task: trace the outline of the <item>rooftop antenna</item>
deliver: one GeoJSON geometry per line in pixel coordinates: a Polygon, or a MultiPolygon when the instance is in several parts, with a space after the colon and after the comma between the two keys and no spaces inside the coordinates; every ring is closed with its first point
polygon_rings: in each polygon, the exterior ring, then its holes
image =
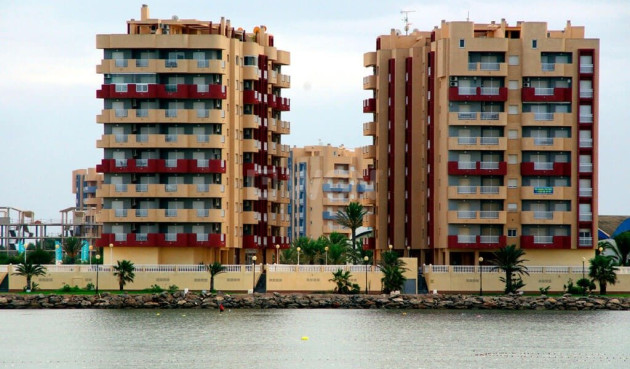
{"type": "Polygon", "coordinates": [[[403,20],[405,24],[404,28],[405,32],[405,35],[408,35],[408,31],[412,23],[409,22],[408,18],[408,14],[412,12],[416,12],[413,10],[403,10],[399,13],[403,14],[403,16],[402,20],[403,20]]]}
{"type": "Polygon", "coordinates": [[[469,12],[468,10],[467,15],[466,21],[469,21],[469,12]]]}

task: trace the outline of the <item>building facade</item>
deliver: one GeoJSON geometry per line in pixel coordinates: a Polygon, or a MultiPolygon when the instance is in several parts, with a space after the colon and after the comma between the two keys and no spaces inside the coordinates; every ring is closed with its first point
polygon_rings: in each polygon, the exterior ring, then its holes
{"type": "Polygon", "coordinates": [[[575,27],[568,22],[563,30],[548,30],[545,22],[520,22],[510,26],[503,19],[500,23],[444,22],[430,32],[415,31],[407,36],[396,32],[376,38],[376,51],[364,53],[364,66],[373,70],[364,80],[364,89],[372,91],[372,97],[364,101],[363,110],[374,118],[364,125],[364,135],[373,136],[373,144],[363,148],[364,153],[376,161],[365,177],[374,182],[376,190],[375,210],[376,216],[375,247],[383,251],[390,245],[400,251],[409,246],[422,263],[470,265],[502,246],[514,244],[526,250],[528,258],[537,265],[579,264],[584,256],[590,256],[596,243],[597,203],[598,70],[599,40],[584,38],[584,27],[575,27]]]}
{"type": "Polygon", "coordinates": [[[256,27],[250,32],[233,28],[223,17],[218,23],[186,19],[155,19],[149,17],[149,8],[143,4],[140,20],[128,20],[126,34],[97,35],[97,48],[103,50],[104,58],[96,70],[105,80],[96,97],[103,99],[104,109],[97,119],[105,131],[97,146],[104,149],[104,158],[96,169],[104,174],[104,185],[98,196],[103,197],[103,234],[97,245],[111,250],[104,253],[105,263],[123,259],[150,264],[247,263],[255,254],[262,263],[276,250],[275,246],[288,247],[288,217],[284,217],[289,201],[287,188],[289,147],[282,144],[281,136],[289,133],[290,125],[281,118],[290,108],[289,100],[282,97],[281,90],[290,87],[290,77],[282,73],[282,68],[290,63],[290,53],[275,48],[273,36],[267,33],[265,26],[256,27]]]}
{"type": "Polygon", "coordinates": [[[351,230],[343,227],[335,222],[336,214],[351,202],[359,202],[368,207],[368,214],[364,220],[365,229],[359,229],[359,232],[368,230],[373,226],[374,218],[371,208],[373,201],[373,185],[366,183],[363,178],[363,170],[372,163],[371,159],[364,158],[360,150],[347,149],[343,146],[319,145],[300,148],[292,147],[290,159],[291,167],[291,185],[290,189],[291,199],[291,229],[290,234],[293,240],[299,237],[309,237],[315,239],[321,236],[327,236],[334,232],[341,233],[351,238],[351,230]]]}
{"type": "Polygon", "coordinates": [[[72,172],[72,193],[75,194],[75,207],[66,209],[62,211],[62,222],[70,218],[69,213],[72,212],[72,222],[74,225],[72,234],[79,237],[83,237],[87,239],[92,243],[101,236],[101,225],[96,221],[102,208],[103,199],[97,196],[97,191],[101,189],[104,181],[104,177],[102,173],[98,173],[95,168],[88,168],[86,169],[77,169],[72,172]]]}

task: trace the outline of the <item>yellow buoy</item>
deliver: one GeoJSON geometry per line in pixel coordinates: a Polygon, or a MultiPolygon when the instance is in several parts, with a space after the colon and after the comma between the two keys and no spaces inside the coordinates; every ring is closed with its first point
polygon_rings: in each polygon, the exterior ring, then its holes
{"type": "Polygon", "coordinates": [[[302,335],[301,340],[305,341],[309,340],[309,337],[305,336],[303,336],[302,335]]]}

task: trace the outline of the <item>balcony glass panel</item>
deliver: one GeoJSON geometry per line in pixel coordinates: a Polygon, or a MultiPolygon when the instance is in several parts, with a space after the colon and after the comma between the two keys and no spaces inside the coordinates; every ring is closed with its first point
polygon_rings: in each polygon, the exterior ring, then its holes
{"type": "Polygon", "coordinates": [[[208,217],[209,215],[209,209],[198,209],[196,210],[197,214],[197,217],[208,217]]]}
{"type": "Polygon", "coordinates": [[[165,60],[165,66],[168,68],[176,68],[178,66],[178,62],[177,59],[169,59],[165,60]]]}
{"type": "Polygon", "coordinates": [[[118,143],[126,143],[128,140],[128,135],[124,134],[116,134],[115,137],[115,141],[118,143]]]}
{"type": "Polygon", "coordinates": [[[481,145],[498,145],[499,143],[499,137],[481,137],[481,145]]]}
{"type": "Polygon", "coordinates": [[[148,215],[148,209],[136,209],[136,217],[147,217],[148,215]]]}
{"type": "Polygon", "coordinates": [[[534,244],[549,244],[553,243],[553,236],[534,236],[534,244]]]}
{"type": "Polygon", "coordinates": [[[115,184],[115,192],[127,192],[127,184],[115,184]]]}
{"type": "Polygon", "coordinates": [[[593,241],[593,238],[591,237],[579,237],[579,245],[582,246],[588,246],[592,245],[593,241]]]}
{"type": "Polygon", "coordinates": [[[489,170],[494,170],[499,169],[499,162],[481,162],[480,165],[480,169],[489,170]]]}
{"type": "Polygon", "coordinates": [[[165,191],[168,192],[176,192],[178,188],[178,185],[176,184],[166,184],[165,187],[165,191]]]}
{"type": "Polygon", "coordinates": [[[209,166],[209,160],[205,159],[197,159],[197,167],[200,168],[208,168],[209,166]]]}
{"type": "Polygon", "coordinates": [[[115,92],[120,93],[124,93],[128,92],[128,85],[126,84],[115,84],[115,92]]]}
{"type": "Polygon", "coordinates": [[[554,92],[554,88],[542,88],[536,87],[535,90],[535,95],[540,96],[553,96],[554,92]]]}
{"type": "Polygon", "coordinates": [[[126,59],[115,59],[115,66],[118,67],[127,67],[128,65],[128,60],[126,59]]]}
{"type": "Polygon", "coordinates": [[[579,196],[582,197],[592,197],[592,192],[593,192],[592,188],[580,188],[579,191],[579,196]]]}
{"type": "Polygon", "coordinates": [[[137,135],[136,136],[136,142],[148,142],[148,134],[139,134],[137,135]]]}
{"type": "Polygon", "coordinates": [[[591,89],[589,90],[580,90],[580,98],[592,98],[593,96],[593,90],[591,89]]]}
{"type": "Polygon", "coordinates": [[[497,112],[481,112],[481,120],[498,120],[499,118],[499,113],[497,112]]]}
{"type": "Polygon", "coordinates": [[[197,109],[197,117],[200,118],[208,118],[209,116],[209,110],[207,109],[197,109]]]}
{"type": "Polygon", "coordinates": [[[545,220],[553,219],[553,212],[551,211],[534,211],[534,219],[538,219],[545,220]]]}
{"type": "Polygon", "coordinates": [[[477,143],[477,138],[475,137],[458,137],[458,144],[461,145],[473,145],[477,143]]]}
{"type": "Polygon", "coordinates": [[[552,170],[553,168],[553,162],[534,162],[534,170],[552,170]]]}
{"type": "Polygon", "coordinates": [[[480,193],[483,194],[499,194],[499,189],[501,189],[497,186],[481,186],[480,189],[480,193]]]}
{"type": "Polygon", "coordinates": [[[499,95],[499,87],[482,87],[481,90],[481,94],[484,95],[494,96],[499,95]]]}
{"type": "Polygon", "coordinates": [[[593,115],[591,114],[580,114],[579,117],[580,123],[592,123],[593,121],[593,115]]]}
{"type": "Polygon", "coordinates": [[[476,168],[476,162],[465,162],[462,161],[458,162],[458,169],[463,170],[477,169],[476,168]]]}
{"type": "Polygon", "coordinates": [[[128,115],[128,110],[126,109],[115,109],[115,116],[118,118],[127,117],[128,115]]]}
{"type": "Polygon", "coordinates": [[[458,186],[457,189],[458,194],[476,194],[477,190],[476,192],[477,187],[475,186],[458,186]]]}
{"type": "Polygon", "coordinates": [[[208,240],[208,234],[206,233],[197,233],[196,236],[196,240],[199,242],[207,242],[208,240]]]}
{"type": "Polygon", "coordinates": [[[177,233],[166,233],[165,236],[165,241],[169,242],[173,242],[177,241],[177,233]]]}
{"type": "Polygon", "coordinates": [[[476,211],[457,211],[457,215],[459,219],[475,219],[476,217],[476,211]]]}
{"type": "Polygon", "coordinates": [[[480,211],[480,218],[483,219],[498,219],[499,217],[499,211],[480,211]]]}
{"type": "Polygon", "coordinates": [[[491,71],[499,71],[500,69],[500,63],[494,62],[481,62],[480,65],[480,70],[491,71]]]}
{"type": "Polygon", "coordinates": [[[178,213],[177,209],[165,209],[165,216],[168,217],[176,217],[178,213]]]}
{"type": "Polygon", "coordinates": [[[148,92],[148,84],[144,83],[140,84],[136,84],[136,92],[141,93],[148,92]]]}
{"type": "Polygon", "coordinates": [[[126,167],[127,165],[127,159],[115,159],[115,166],[118,167],[126,167]]]}
{"type": "Polygon", "coordinates": [[[553,141],[554,141],[552,137],[537,137],[535,138],[534,139],[534,145],[539,146],[546,146],[553,145],[553,141]]]}
{"type": "Polygon", "coordinates": [[[118,242],[123,242],[127,241],[127,234],[123,233],[116,233],[115,236],[115,241],[118,242]]]}
{"type": "Polygon", "coordinates": [[[200,93],[205,93],[209,92],[209,85],[205,85],[199,84],[197,86],[197,92],[200,93]]]}
{"type": "Polygon", "coordinates": [[[177,167],[177,159],[168,159],[166,160],[165,161],[165,166],[169,168],[173,168],[177,167]]]}
{"type": "Polygon", "coordinates": [[[209,141],[209,135],[202,134],[198,134],[197,137],[197,142],[202,143],[208,143],[209,141]]]}
{"type": "Polygon", "coordinates": [[[114,209],[115,211],[115,217],[126,217],[127,215],[127,209],[114,209]]]}
{"type": "Polygon", "coordinates": [[[148,59],[136,59],[136,67],[148,67],[148,59]]]}
{"type": "Polygon", "coordinates": [[[136,117],[148,117],[148,109],[137,109],[136,112],[136,117]]]}
{"type": "Polygon", "coordinates": [[[136,159],[136,166],[139,167],[147,167],[148,165],[148,159],[136,159]]]}
{"type": "Polygon", "coordinates": [[[499,236],[497,235],[484,235],[480,236],[480,243],[487,244],[492,244],[499,243],[499,236]]]}
{"type": "Polygon", "coordinates": [[[459,95],[476,95],[476,87],[459,87],[458,90],[459,95]]]}
{"type": "Polygon", "coordinates": [[[176,134],[167,134],[165,137],[165,141],[168,142],[177,142],[178,139],[178,135],[176,134]]]}
{"type": "Polygon", "coordinates": [[[197,67],[200,68],[208,68],[209,66],[209,61],[207,60],[197,60],[197,67]]]}
{"type": "Polygon", "coordinates": [[[591,173],[592,171],[593,164],[591,163],[580,163],[579,165],[579,169],[580,173],[591,173]]]}
{"type": "Polygon", "coordinates": [[[178,109],[166,109],[165,112],[165,116],[168,117],[177,117],[178,113],[178,109]]]}
{"type": "Polygon", "coordinates": [[[207,184],[197,184],[197,192],[209,192],[209,185],[207,184]]]}
{"type": "Polygon", "coordinates": [[[476,243],[476,236],[474,235],[457,235],[458,244],[459,243],[476,243]]]}
{"type": "Polygon", "coordinates": [[[476,120],[477,118],[477,112],[458,112],[458,119],[461,120],[476,120]]]}
{"type": "Polygon", "coordinates": [[[534,119],[537,121],[552,121],[554,117],[554,113],[547,113],[535,112],[534,115],[534,119]]]}
{"type": "Polygon", "coordinates": [[[541,63],[542,72],[543,71],[554,71],[555,69],[555,63],[541,63]]]}
{"type": "Polygon", "coordinates": [[[583,73],[588,74],[593,73],[593,64],[583,64],[581,65],[580,66],[580,73],[583,73]]]}
{"type": "Polygon", "coordinates": [[[141,242],[146,242],[148,240],[148,236],[147,233],[137,233],[135,236],[136,241],[141,242]]]}
{"type": "Polygon", "coordinates": [[[582,221],[592,221],[592,213],[580,213],[579,216],[579,220],[582,221]]]}
{"type": "Polygon", "coordinates": [[[583,138],[579,139],[579,146],[582,148],[591,148],[593,145],[593,140],[589,138],[587,139],[581,139],[583,138]]]}

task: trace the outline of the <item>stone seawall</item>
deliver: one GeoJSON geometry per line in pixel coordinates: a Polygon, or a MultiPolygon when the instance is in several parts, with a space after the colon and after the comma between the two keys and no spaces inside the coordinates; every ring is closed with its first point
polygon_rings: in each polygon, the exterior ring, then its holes
{"type": "Polygon", "coordinates": [[[0,309],[77,309],[146,308],[179,309],[199,308],[216,309],[222,304],[225,308],[238,309],[297,309],[301,308],[320,309],[474,309],[499,310],[630,310],[630,298],[625,298],[594,296],[577,296],[565,295],[561,297],[531,296],[486,296],[482,297],[467,295],[368,295],[296,294],[279,294],[233,295],[215,294],[209,295],[179,292],[173,293],[164,292],[157,294],[130,294],[116,295],[104,293],[99,296],[89,295],[46,295],[42,294],[22,295],[0,295],[0,309]]]}

